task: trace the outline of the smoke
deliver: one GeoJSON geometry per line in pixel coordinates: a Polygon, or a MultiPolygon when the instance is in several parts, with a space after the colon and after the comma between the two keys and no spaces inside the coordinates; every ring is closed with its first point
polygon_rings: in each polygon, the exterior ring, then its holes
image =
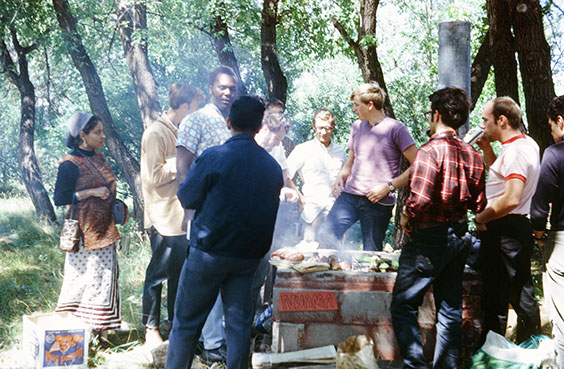
{"type": "MultiPolygon", "coordinates": [[[[298,203],[291,203],[283,200],[280,204],[276,220],[272,244],[270,251],[271,252],[284,247],[293,247],[302,241],[303,237],[303,229],[298,203]]],[[[362,238],[359,221],[346,232],[342,240],[337,239],[332,231],[328,229],[326,224],[322,225],[318,233],[316,241],[319,243],[319,248],[329,249],[333,249],[340,252],[348,250],[362,250],[362,238]]]]}

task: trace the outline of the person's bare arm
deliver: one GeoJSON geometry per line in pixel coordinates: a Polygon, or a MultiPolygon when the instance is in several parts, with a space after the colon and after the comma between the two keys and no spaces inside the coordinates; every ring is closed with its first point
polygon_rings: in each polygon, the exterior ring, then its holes
{"type": "Polygon", "coordinates": [[[103,200],[107,199],[110,195],[110,190],[105,186],[100,186],[100,187],[85,189],[86,190],[77,191],[75,194],[77,200],[81,201],[85,200],[90,197],[98,197],[102,199],[103,200]]]}
{"type": "MultiPolygon", "coordinates": [[[[382,184],[375,187],[370,191],[368,192],[367,197],[372,203],[376,203],[386,196],[390,191],[388,184],[382,184]]],[[[410,168],[408,168],[398,176],[392,179],[390,182],[396,189],[404,186],[408,183],[409,177],[410,168]]],[[[414,160],[417,153],[417,149],[416,145],[410,145],[403,153],[404,157],[412,164],[414,160]]]]}
{"type": "Polygon", "coordinates": [[[182,182],[183,183],[192,165],[195,155],[184,147],[182,146],[177,146],[177,156],[176,160],[177,178],[177,182],[179,186],[182,182]]]}
{"type": "Polygon", "coordinates": [[[491,143],[483,138],[480,138],[476,143],[483,153],[484,160],[486,167],[487,168],[488,168],[493,164],[497,157],[491,145],[491,143]]]}
{"type": "MultiPolygon", "coordinates": [[[[180,186],[185,180],[194,160],[195,155],[184,147],[182,146],[177,146],[176,169],[177,167],[177,185],[180,186]]],[[[187,231],[187,225],[189,219],[190,221],[193,215],[193,211],[185,208],[185,213],[183,221],[181,227],[182,231],[187,231]]]]}
{"type": "Polygon", "coordinates": [[[505,191],[503,195],[488,206],[481,212],[476,215],[475,221],[479,230],[485,230],[485,223],[502,217],[507,215],[519,205],[525,184],[523,180],[517,178],[513,178],[505,181],[505,191]]]}

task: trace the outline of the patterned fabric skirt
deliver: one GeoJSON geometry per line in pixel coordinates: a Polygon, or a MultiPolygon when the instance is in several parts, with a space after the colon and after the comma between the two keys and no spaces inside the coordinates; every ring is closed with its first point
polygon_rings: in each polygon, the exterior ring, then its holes
{"type": "Polygon", "coordinates": [[[81,243],[79,251],[75,253],[66,253],[63,282],[56,312],[71,312],[76,316],[80,318],[93,329],[99,330],[119,328],[121,324],[121,300],[118,280],[119,270],[115,243],[100,249],[85,252],[81,243]]]}

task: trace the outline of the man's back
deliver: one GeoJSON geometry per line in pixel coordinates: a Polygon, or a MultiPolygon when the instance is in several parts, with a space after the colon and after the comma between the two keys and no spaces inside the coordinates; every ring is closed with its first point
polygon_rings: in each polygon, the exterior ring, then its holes
{"type": "Polygon", "coordinates": [[[418,222],[429,223],[439,223],[448,221],[458,217],[464,217],[467,210],[481,211],[485,205],[485,198],[484,194],[485,180],[484,163],[482,157],[477,151],[454,134],[439,133],[433,136],[431,140],[421,147],[418,152],[410,173],[411,192],[407,204],[407,210],[416,216],[418,222]]]}
{"type": "Polygon", "coordinates": [[[192,224],[191,237],[191,244],[208,252],[226,256],[246,258],[260,258],[267,252],[271,242],[273,229],[279,202],[279,194],[283,184],[281,169],[274,159],[263,149],[259,147],[250,134],[238,134],[230,139],[223,145],[206,150],[197,160],[186,181],[179,187],[179,198],[185,207],[196,209],[196,215],[192,224]]]}

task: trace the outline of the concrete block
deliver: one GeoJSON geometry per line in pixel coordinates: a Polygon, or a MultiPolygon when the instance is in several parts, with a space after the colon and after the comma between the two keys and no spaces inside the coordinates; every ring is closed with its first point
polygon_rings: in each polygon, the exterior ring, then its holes
{"type": "MultiPolygon", "coordinates": [[[[299,324],[287,323],[273,322],[272,341],[272,350],[276,353],[296,351],[306,348],[302,344],[304,333],[304,324],[299,324]]],[[[310,347],[316,347],[315,345],[310,347]]]]}
{"type": "Polygon", "coordinates": [[[342,323],[347,324],[363,324],[368,325],[391,324],[390,306],[392,295],[390,292],[375,291],[341,291],[337,300],[341,302],[341,313],[342,323]]]}

